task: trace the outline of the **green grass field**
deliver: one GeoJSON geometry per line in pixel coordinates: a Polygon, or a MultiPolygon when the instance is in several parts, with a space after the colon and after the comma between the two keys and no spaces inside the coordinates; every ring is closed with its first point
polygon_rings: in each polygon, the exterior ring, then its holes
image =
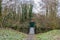
{"type": "Polygon", "coordinates": [[[0,40],[23,40],[26,36],[26,34],[21,33],[11,29],[0,29],[0,40]]]}
{"type": "Polygon", "coordinates": [[[38,40],[60,40],[60,30],[54,30],[44,33],[38,34],[36,35],[37,39],[38,40]]]}

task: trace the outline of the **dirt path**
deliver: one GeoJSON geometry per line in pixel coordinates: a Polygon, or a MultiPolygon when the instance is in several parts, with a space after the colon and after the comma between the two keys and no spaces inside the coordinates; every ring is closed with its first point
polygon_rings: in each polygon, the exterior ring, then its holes
{"type": "Polygon", "coordinates": [[[26,39],[24,40],[36,40],[35,35],[34,28],[30,28],[30,31],[26,39]]]}
{"type": "Polygon", "coordinates": [[[31,35],[29,34],[25,40],[36,40],[35,35],[31,35]]]}

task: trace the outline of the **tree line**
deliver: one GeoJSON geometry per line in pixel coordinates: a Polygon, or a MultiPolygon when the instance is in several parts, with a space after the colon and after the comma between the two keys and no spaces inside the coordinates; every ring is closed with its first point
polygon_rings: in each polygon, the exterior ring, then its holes
{"type": "Polygon", "coordinates": [[[16,9],[16,1],[15,1],[15,4],[12,4],[9,7],[7,5],[4,7],[4,11],[2,11],[2,0],[0,0],[0,27],[2,27],[2,28],[7,28],[8,27],[8,28],[12,28],[16,30],[23,31],[23,32],[27,32],[27,30],[29,30],[29,27],[28,26],[29,26],[29,22],[33,16],[35,18],[35,22],[36,22],[36,31],[38,33],[38,32],[41,32],[42,29],[47,31],[48,29],[59,29],[60,28],[60,25],[59,25],[60,22],[59,20],[60,20],[60,18],[59,17],[57,17],[57,11],[58,11],[58,0],[54,0],[52,1],[52,0],[42,0],[45,5],[44,7],[46,11],[46,14],[45,15],[40,15],[40,14],[38,14],[39,17],[36,16],[37,15],[32,12],[32,9],[33,9],[33,4],[31,4],[31,2],[30,3],[23,3],[22,1],[19,5],[18,4],[16,9]],[[17,9],[17,10],[16,10],[17,9]]]}

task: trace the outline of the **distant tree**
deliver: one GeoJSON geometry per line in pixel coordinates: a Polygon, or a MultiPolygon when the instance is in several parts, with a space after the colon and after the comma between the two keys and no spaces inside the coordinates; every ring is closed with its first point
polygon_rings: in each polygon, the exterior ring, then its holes
{"type": "Polygon", "coordinates": [[[2,1],[3,0],[0,0],[0,17],[2,14],[1,12],[2,8],[2,3],[1,5],[2,1]]]}
{"type": "Polygon", "coordinates": [[[45,14],[46,18],[48,18],[48,14],[49,10],[48,12],[49,8],[49,0],[43,0],[41,1],[45,4],[44,8],[46,8],[46,16],[45,14]]]}
{"type": "Polygon", "coordinates": [[[54,19],[56,19],[57,14],[57,10],[58,2],[57,0],[52,0],[54,1],[51,0],[50,7],[49,6],[50,11],[49,14],[50,12],[50,17],[54,19]]]}
{"type": "Polygon", "coordinates": [[[31,19],[33,14],[32,13],[33,6],[34,5],[30,4],[29,13],[29,19],[31,19]]]}
{"type": "Polygon", "coordinates": [[[57,9],[58,1],[56,0],[51,1],[53,0],[51,0],[50,6],[49,10],[50,8],[50,12],[48,13],[50,13],[49,17],[52,22],[51,21],[52,27],[53,29],[57,27],[58,26],[57,23],[57,9]],[[53,26],[54,26],[54,27],[53,28],[53,26]]]}
{"type": "Polygon", "coordinates": [[[1,13],[2,9],[2,0],[0,0],[0,27],[2,27],[2,11],[1,13]]]}
{"type": "Polygon", "coordinates": [[[57,13],[57,10],[58,0],[42,0],[45,4],[46,12],[46,16],[49,17],[49,16],[52,17],[52,16],[56,17],[57,13]]]}
{"type": "Polygon", "coordinates": [[[46,24],[48,22],[51,28],[52,26],[53,29],[57,27],[57,20],[56,22],[57,10],[58,0],[43,0],[44,4],[45,2],[46,12],[46,24]],[[48,21],[48,19],[49,19],[49,20],[48,21]],[[50,21],[50,22],[49,23],[49,21],[50,21]]]}
{"type": "Polygon", "coordinates": [[[25,21],[27,13],[27,5],[26,4],[22,4],[22,21],[25,21]]]}
{"type": "Polygon", "coordinates": [[[22,10],[22,21],[26,21],[26,19],[31,19],[32,15],[32,11],[33,5],[32,4],[24,3],[26,4],[21,4],[22,10]]]}

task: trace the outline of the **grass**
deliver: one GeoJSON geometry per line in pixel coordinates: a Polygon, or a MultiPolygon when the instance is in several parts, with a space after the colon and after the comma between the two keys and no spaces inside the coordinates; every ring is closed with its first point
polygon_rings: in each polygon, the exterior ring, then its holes
{"type": "Polygon", "coordinates": [[[11,29],[0,29],[0,40],[23,40],[26,36],[26,34],[21,33],[11,29]]]}
{"type": "Polygon", "coordinates": [[[53,30],[45,33],[39,34],[36,35],[37,39],[38,40],[60,40],[60,30],[53,30]]]}

